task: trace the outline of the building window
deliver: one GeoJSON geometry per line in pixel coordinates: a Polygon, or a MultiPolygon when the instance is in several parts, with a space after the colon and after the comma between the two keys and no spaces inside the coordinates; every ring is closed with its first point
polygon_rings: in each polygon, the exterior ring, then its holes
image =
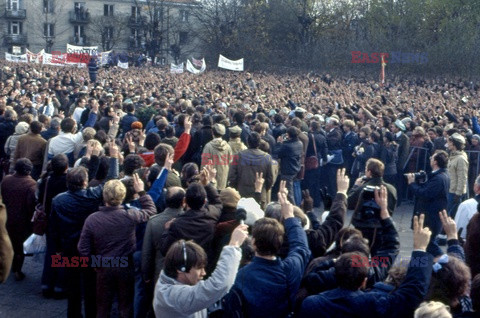
{"type": "Polygon", "coordinates": [[[54,13],[54,1],[52,0],[43,0],[43,12],[46,13],[54,13]]]}
{"type": "Polygon", "coordinates": [[[188,22],[189,15],[187,10],[181,10],[179,11],[180,13],[180,20],[183,22],[188,22]]]}
{"type": "Polygon", "coordinates": [[[140,11],[140,7],[134,6],[132,6],[131,9],[131,16],[136,19],[134,20],[139,20],[141,14],[140,11]]]}
{"type": "Polygon", "coordinates": [[[19,0],[7,0],[7,10],[16,11],[20,10],[19,9],[19,0]]]}
{"type": "Polygon", "coordinates": [[[86,41],[85,34],[85,29],[83,25],[75,25],[74,28],[74,40],[75,44],[80,45],[84,45],[86,41]]]}
{"type": "Polygon", "coordinates": [[[16,21],[10,21],[8,27],[8,34],[13,35],[18,35],[22,34],[22,26],[23,28],[22,22],[16,21]]]}
{"type": "Polygon", "coordinates": [[[55,35],[54,28],[54,24],[52,23],[45,23],[44,26],[44,36],[47,37],[54,37],[55,35]]]}
{"type": "Polygon", "coordinates": [[[179,44],[181,45],[185,45],[187,43],[188,39],[188,32],[179,32],[179,44]]]}
{"type": "Polygon", "coordinates": [[[104,16],[113,16],[114,10],[114,5],[110,5],[106,4],[104,6],[104,16]]]}

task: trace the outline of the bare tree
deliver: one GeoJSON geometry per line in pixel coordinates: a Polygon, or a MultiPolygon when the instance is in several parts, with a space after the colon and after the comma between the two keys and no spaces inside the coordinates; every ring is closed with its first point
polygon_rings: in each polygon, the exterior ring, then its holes
{"type": "Polygon", "coordinates": [[[53,46],[54,46],[56,38],[64,33],[68,32],[68,25],[63,25],[60,23],[58,23],[60,19],[60,12],[63,12],[66,2],[59,0],[43,0],[39,5],[39,13],[34,15],[33,24],[33,32],[39,37],[45,39],[45,51],[50,54],[53,46]]]}
{"type": "Polygon", "coordinates": [[[92,18],[89,23],[88,27],[92,36],[94,43],[100,43],[103,51],[108,51],[112,49],[120,42],[124,39],[124,34],[127,29],[128,21],[128,16],[124,15],[113,15],[109,16],[97,16],[92,18]]]}

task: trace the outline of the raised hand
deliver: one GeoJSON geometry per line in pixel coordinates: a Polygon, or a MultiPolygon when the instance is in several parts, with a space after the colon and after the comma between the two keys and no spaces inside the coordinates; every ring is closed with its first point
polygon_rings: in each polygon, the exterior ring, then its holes
{"type": "Polygon", "coordinates": [[[428,227],[423,228],[424,221],[425,215],[421,213],[420,217],[416,216],[414,216],[413,227],[413,232],[414,248],[415,250],[419,250],[426,251],[426,249],[430,240],[431,232],[428,227]]]}
{"type": "Polygon", "coordinates": [[[444,211],[439,212],[439,216],[442,223],[443,228],[447,236],[447,240],[456,239],[458,239],[458,236],[456,224],[454,220],[447,214],[446,210],[442,210],[444,211]]]}
{"type": "Polygon", "coordinates": [[[185,117],[184,124],[184,128],[185,128],[184,132],[189,135],[191,130],[192,124],[190,117],[185,117]]]}
{"type": "Polygon", "coordinates": [[[135,192],[138,193],[144,191],[144,183],[140,177],[139,177],[137,173],[134,173],[133,176],[133,184],[135,192]]]}
{"type": "Polygon", "coordinates": [[[256,172],[255,187],[255,192],[258,192],[256,193],[262,192],[264,181],[265,181],[263,177],[263,172],[256,172]]]}
{"type": "Polygon", "coordinates": [[[248,226],[244,224],[241,224],[236,227],[232,233],[230,240],[229,245],[232,246],[240,247],[248,236],[248,226]]]}
{"type": "Polygon", "coordinates": [[[346,194],[348,190],[349,184],[349,177],[345,174],[346,170],[347,169],[343,168],[337,170],[337,192],[346,194]]]}
{"type": "MultiPolygon", "coordinates": [[[[278,198],[281,205],[281,209],[283,218],[285,219],[289,218],[294,217],[293,209],[293,205],[288,201],[287,195],[285,191],[279,191],[278,194],[278,198]]],[[[286,181],[282,181],[280,182],[284,182],[286,181]]]]}
{"type": "Polygon", "coordinates": [[[388,210],[388,192],[385,186],[383,184],[380,188],[380,190],[376,189],[375,190],[375,202],[380,206],[381,210],[380,215],[381,219],[385,219],[389,217],[390,216],[388,210]]]}
{"type": "Polygon", "coordinates": [[[313,210],[313,198],[310,196],[309,191],[308,189],[302,191],[303,196],[302,207],[303,205],[303,210],[305,213],[313,210]]]}

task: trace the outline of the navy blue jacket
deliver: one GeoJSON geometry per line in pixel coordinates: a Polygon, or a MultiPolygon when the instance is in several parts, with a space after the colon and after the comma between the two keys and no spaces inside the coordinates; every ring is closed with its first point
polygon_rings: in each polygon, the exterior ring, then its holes
{"type": "Polygon", "coordinates": [[[416,200],[414,211],[417,213],[425,213],[425,221],[424,225],[429,227],[432,232],[438,234],[442,227],[442,225],[438,213],[444,209],[447,209],[447,196],[449,191],[450,179],[446,169],[440,169],[428,175],[428,181],[422,184],[415,182],[409,185],[410,189],[415,196],[416,200]]]}
{"type": "Polygon", "coordinates": [[[389,294],[382,292],[364,292],[360,290],[353,291],[339,288],[322,293],[318,295],[307,297],[303,303],[299,317],[327,317],[338,318],[367,317],[372,318],[379,317],[412,317],[414,311],[422,301],[427,293],[431,277],[433,261],[433,257],[428,253],[420,251],[412,251],[412,259],[405,280],[396,290],[389,294]]]}
{"type": "Polygon", "coordinates": [[[306,153],[306,157],[314,156],[315,154],[315,150],[313,146],[313,142],[312,135],[315,140],[316,144],[317,156],[318,160],[323,159],[324,164],[327,160],[328,149],[325,136],[318,132],[313,132],[315,133],[309,133],[308,136],[308,144],[306,153]]]}
{"type": "Polygon", "coordinates": [[[121,119],[120,123],[120,127],[122,131],[122,135],[126,135],[124,134],[132,129],[131,126],[133,122],[138,121],[137,117],[132,113],[128,113],[121,119]]]}
{"type": "Polygon", "coordinates": [[[302,142],[298,139],[292,140],[288,140],[277,144],[274,153],[274,158],[280,159],[280,175],[297,175],[301,168],[301,158],[303,154],[303,146],[302,142]]]}
{"type": "MultiPolygon", "coordinates": [[[[67,191],[59,194],[53,199],[49,224],[50,234],[54,242],[56,251],[61,252],[66,256],[71,256],[78,255],[77,246],[84,223],[87,217],[98,210],[103,201],[103,184],[96,187],[92,187],[75,191],[67,191]]],[[[110,158],[110,165],[107,180],[118,177],[118,162],[116,158],[110,158]]]]}
{"type": "MultiPolygon", "coordinates": [[[[243,307],[246,317],[285,317],[292,310],[292,306],[294,302],[294,297],[298,289],[305,269],[311,254],[309,249],[305,232],[302,228],[299,220],[295,218],[289,218],[285,220],[284,225],[289,245],[289,249],[288,256],[284,259],[269,260],[262,258],[254,257],[251,263],[239,270],[232,290],[243,295],[246,303],[243,307]]],[[[227,302],[233,293],[226,295],[227,302]]]]}

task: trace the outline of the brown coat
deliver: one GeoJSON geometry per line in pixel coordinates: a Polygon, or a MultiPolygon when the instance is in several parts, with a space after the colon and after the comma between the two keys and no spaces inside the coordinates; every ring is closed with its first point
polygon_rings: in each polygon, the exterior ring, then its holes
{"type": "Polygon", "coordinates": [[[32,218],[35,206],[35,198],[36,182],[29,176],[20,176],[16,174],[5,176],[1,184],[1,193],[7,212],[7,220],[6,227],[10,237],[15,253],[23,253],[23,243],[32,232],[31,227],[31,218],[32,218]]]}
{"type": "Polygon", "coordinates": [[[43,158],[46,146],[46,140],[42,138],[39,134],[35,134],[31,133],[19,137],[15,153],[14,162],[20,158],[29,158],[34,166],[43,164],[43,158]]]}

